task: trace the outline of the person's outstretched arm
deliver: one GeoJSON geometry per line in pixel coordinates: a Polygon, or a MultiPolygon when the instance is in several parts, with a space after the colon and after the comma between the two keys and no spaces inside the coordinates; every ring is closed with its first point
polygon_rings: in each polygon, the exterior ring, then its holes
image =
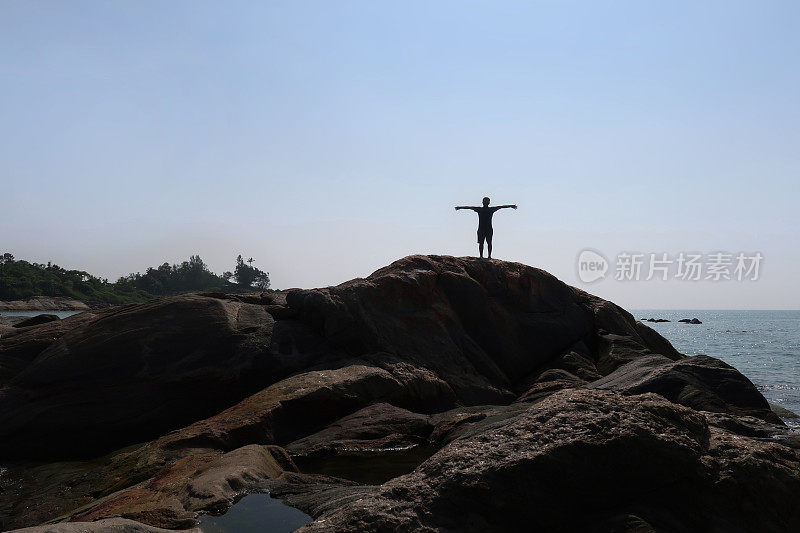
{"type": "Polygon", "coordinates": [[[507,205],[495,206],[495,208],[493,209],[498,210],[504,208],[510,208],[517,209],[517,205],[513,204],[509,204],[511,205],[507,205]]]}
{"type": "Polygon", "coordinates": [[[475,211],[479,208],[471,206],[470,206],[457,206],[456,205],[455,210],[457,210],[467,209],[475,211]]]}

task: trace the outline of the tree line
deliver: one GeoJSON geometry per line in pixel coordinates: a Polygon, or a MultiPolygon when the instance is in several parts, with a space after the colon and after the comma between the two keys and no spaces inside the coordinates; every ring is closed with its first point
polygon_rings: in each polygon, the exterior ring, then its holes
{"type": "Polygon", "coordinates": [[[143,273],[134,273],[121,277],[115,283],[80,270],[68,270],[51,263],[43,264],[16,259],[11,253],[0,254],[0,300],[17,300],[38,296],[67,297],[89,302],[114,304],[144,301],[154,297],[201,291],[246,292],[269,289],[269,274],[253,266],[253,259],[244,260],[240,254],[237,258],[233,271],[218,275],[212,272],[199,255],[192,255],[189,259],[178,264],[165,263],[157,267],[150,267],[143,273]]]}

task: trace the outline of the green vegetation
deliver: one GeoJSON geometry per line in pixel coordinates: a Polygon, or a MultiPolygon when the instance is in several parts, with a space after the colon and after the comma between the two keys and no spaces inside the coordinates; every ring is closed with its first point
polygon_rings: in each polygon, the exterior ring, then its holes
{"type": "Polygon", "coordinates": [[[153,297],[203,291],[216,291],[233,293],[267,289],[269,285],[269,274],[252,266],[252,257],[247,265],[240,254],[237,259],[234,273],[226,272],[220,276],[211,272],[199,256],[194,255],[187,261],[172,265],[165,263],[156,268],[148,268],[144,274],[137,273],[122,277],[113,283],[80,270],[67,270],[51,263],[41,264],[16,259],[10,253],[0,254],[0,300],[19,300],[36,296],[69,297],[89,303],[106,303],[115,304],[145,301],[153,297]]]}
{"type": "Polygon", "coordinates": [[[251,258],[247,261],[251,265],[246,265],[240,254],[237,258],[237,263],[235,268],[234,275],[238,283],[245,286],[254,286],[261,289],[265,289],[269,287],[269,278],[268,274],[252,266],[253,259],[251,258]]]}

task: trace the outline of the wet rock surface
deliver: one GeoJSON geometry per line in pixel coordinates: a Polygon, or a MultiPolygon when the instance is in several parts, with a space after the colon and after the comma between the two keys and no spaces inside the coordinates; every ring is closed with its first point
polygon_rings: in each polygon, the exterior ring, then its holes
{"type": "Polygon", "coordinates": [[[192,528],[200,513],[222,513],[246,492],[268,492],[314,517],[307,530],[345,531],[540,530],[647,531],[680,530],[755,531],[796,529],[800,524],[800,446],[750,381],[731,367],[709,356],[682,356],[665,339],[614,304],[568,286],[541,270],[515,263],[443,256],[410,256],[362,278],[333,287],[246,295],[211,294],[182,296],[77,315],[61,320],[2,331],[0,350],[0,526],[10,529],[52,522],[53,531],[101,531],[99,523],[123,532],[192,528]]]}

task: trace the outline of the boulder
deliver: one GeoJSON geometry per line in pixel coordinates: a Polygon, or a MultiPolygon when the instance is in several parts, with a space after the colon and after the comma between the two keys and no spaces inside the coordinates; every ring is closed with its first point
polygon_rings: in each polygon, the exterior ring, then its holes
{"type": "Polygon", "coordinates": [[[356,279],[332,288],[290,291],[286,298],[289,307],[296,310],[301,320],[315,328],[334,348],[355,356],[379,352],[417,367],[430,369],[450,385],[459,401],[468,404],[503,402],[513,398],[513,383],[592,333],[592,314],[576,300],[572,289],[546,272],[520,264],[441,256],[411,256],[377,271],[365,279],[356,279]]]}
{"type": "Polygon", "coordinates": [[[548,369],[537,377],[536,381],[518,398],[518,401],[534,401],[546,397],[559,390],[570,388],[576,388],[586,384],[586,381],[562,369],[548,369]]]}
{"type": "Polygon", "coordinates": [[[148,480],[112,494],[70,513],[70,521],[92,521],[108,517],[122,516],[149,524],[181,529],[194,526],[199,512],[225,512],[243,492],[261,489],[269,479],[281,477],[286,467],[297,470],[283,450],[276,447],[249,445],[227,453],[209,452],[192,454],[175,461],[148,480]]]}
{"type": "Polygon", "coordinates": [[[329,455],[368,451],[390,450],[410,447],[426,442],[433,429],[429,416],[416,413],[385,403],[376,403],[355,412],[334,422],[321,431],[295,441],[286,446],[287,452],[294,456],[329,455]]]}
{"type": "Polygon", "coordinates": [[[2,396],[2,389],[7,381],[27,367],[39,354],[69,331],[79,328],[95,320],[98,316],[91,312],[83,312],[63,319],[49,322],[33,328],[9,328],[0,337],[0,396],[2,396]]]}
{"type": "Polygon", "coordinates": [[[14,328],[19,328],[33,326],[43,324],[54,321],[59,319],[58,315],[48,314],[41,314],[34,316],[18,322],[14,324],[14,328]]]}
{"type": "Polygon", "coordinates": [[[627,394],[640,394],[646,392],[655,392],[673,402],[698,410],[755,417],[768,422],[782,424],[779,417],[771,410],[767,401],[747,378],[729,365],[712,357],[700,355],[672,361],[658,354],[646,355],[633,359],[610,374],[589,384],[590,388],[622,391],[627,394]]]}
{"type": "Polygon", "coordinates": [[[12,327],[16,324],[23,321],[31,317],[21,316],[12,316],[0,314],[0,326],[3,326],[5,328],[12,327]]]}
{"type": "Polygon", "coordinates": [[[797,441],[750,382],[730,366],[708,356],[685,357],[663,337],[615,304],[568,286],[543,271],[517,263],[442,256],[410,256],[368,275],[333,287],[240,295],[210,294],[180,296],[79,315],[33,327],[3,329],[0,339],[0,453],[7,468],[0,478],[0,525],[16,528],[51,521],[137,519],[123,527],[192,527],[198,513],[224,511],[242,491],[270,491],[318,519],[309,530],[483,530],[487,529],[662,530],[746,530],[761,522],[766,529],[796,529],[799,521],[787,503],[797,497],[797,441]],[[383,478],[350,475],[330,466],[367,470],[399,450],[412,451],[383,478]],[[748,497],[749,520],[732,502],[748,497]],[[334,471],[344,479],[313,473],[334,471]]]}
{"type": "Polygon", "coordinates": [[[0,390],[0,454],[6,457],[21,456],[71,457],[96,455],[123,445],[140,442],[222,410],[267,383],[278,380],[307,362],[281,357],[270,343],[275,320],[260,306],[194,296],[158,299],[144,304],[124,306],[85,317],[81,315],[24,330],[17,336],[0,339],[0,361],[9,376],[0,390]]]}
{"type": "Polygon", "coordinates": [[[795,419],[800,418],[800,415],[784,407],[770,403],[769,405],[771,410],[777,415],[782,418],[791,419],[795,419]]]}
{"type": "MultiPolygon", "coordinates": [[[[422,404],[437,407],[441,411],[455,404],[453,392],[446,384],[431,374],[413,373],[406,376],[393,374],[387,370],[361,364],[350,364],[337,369],[310,371],[287,378],[247,398],[236,405],[212,417],[202,420],[164,436],[158,442],[160,446],[170,448],[204,447],[231,449],[251,442],[283,445],[326,428],[333,433],[329,425],[349,414],[376,403],[390,402],[394,405],[410,407],[422,404]],[[416,396],[420,390],[425,396],[416,396]]],[[[366,420],[356,414],[357,421],[366,420]]],[[[377,407],[368,412],[376,413],[377,407]]]]}
{"type": "Polygon", "coordinates": [[[0,452],[8,456],[90,456],[151,438],[219,412],[255,391],[303,369],[337,369],[350,361],[385,370],[399,381],[426,388],[406,393],[403,406],[426,413],[449,408],[456,401],[465,404],[507,403],[518,397],[518,384],[559,356],[566,362],[582,341],[587,358],[578,374],[590,379],[627,360],[618,348],[621,340],[636,353],[663,351],[672,358],[674,349],[655,332],[645,334],[628,313],[612,304],[572,288],[543,271],[520,264],[436,256],[410,256],[363,278],[327,288],[224,298],[217,294],[165,298],[38,326],[28,333],[0,340],[0,452]],[[599,327],[608,332],[606,342],[598,336],[599,327]],[[608,353],[597,357],[600,343],[608,353]]]}
{"type": "MultiPolygon", "coordinates": [[[[68,522],[29,527],[14,530],[14,533],[176,533],[176,530],[165,529],[151,526],[133,520],[122,518],[110,518],[91,522],[68,522]]],[[[184,529],[180,533],[202,533],[200,529],[196,528],[184,529]]]]}
{"type": "MultiPolygon", "coordinates": [[[[324,429],[349,414],[375,403],[386,402],[409,405],[422,401],[445,408],[454,404],[454,395],[443,382],[421,383],[435,378],[427,373],[398,372],[396,377],[386,370],[364,365],[347,365],[337,369],[306,372],[284,379],[218,414],[167,434],[143,445],[117,451],[96,460],[50,463],[35,467],[10,468],[5,476],[13,487],[24,487],[22,491],[0,490],[0,509],[9,508],[14,528],[60,517],[71,516],[87,505],[138,485],[165,477],[177,480],[191,477],[189,468],[199,467],[197,461],[213,459],[227,452],[253,444],[290,443],[324,429]],[[185,459],[180,470],[175,470],[170,466],[185,459]],[[431,398],[416,396],[433,391],[431,398]]],[[[139,520],[157,527],[185,527],[193,513],[169,499],[157,500],[157,509],[145,514],[136,511],[139,520]]],[[[141,507],[138,493],[124,492],[125,498],[115,498],[113,507],[104,504],[105,516],[115,510],[125,517],[141,507]]],[[[395,410],[387,407],[387,431],[391,425],[396,433],[408,428],[419,434],[419,421],[395,424],[388,412],[395,410]]],[[[290,493],[303,492],[309,480],[297,477],[293,482],[302,485],[297,489],[283,482],[280,489],[290,493]]],[[[413,419],[427,420],[427,416],[414,414],[397,408],[396,412],[413,419]]],[[[373,424],[373,428],[361,431],[361,437],[381,431],[379,424],[373,424]]],[[[268,490],[272,486],[263,480],[258,490],[268,490]]],[[[367,411],[374,414],[379,411],[378,407],[367,411]]],[[[337,450],[336,444],[331,444],[330,449],[337,450]]],[[[148,491],[146,501],[152,501],[148,491]]]]}
{"type": "MultiPolygon", "coordinates": [[[[151,443],[133,450],[120,450],[98,460],[55,463],[24,469],[13,469],[5,475],[8,485],[0,495],[0,508],[6,507],[15,491],[17,498],[9,508],[11,517],[1,524],[7,527],[19,527],[31,522],[51,520],[84,522],[119,516],[130,518],[154,527],[183,529],[194,525],[199,513],[224,513],[243,493],[269,490],[270,484],[288,472],[297,472],[297,468],[285,450],[276,446],[248,445],[228,452],[207,448],[186,449],[169,457],[169,452],[151,443]]],[[[309,483],[304,475],[299,475],[300,482],[309,483]]]]}
{"type": "Polygon", "coordinates": [[[789,448],[709,428],[704,415],[654,394],[626,396],[614,392],[585,389],[559,392],[498,424],[478,421],[479,430],[451,442],[412,472],[386,483],[358,499],[317,516],[317,520],[299,531],[381,532],[386,531],[692,531],[709,530],[742,531],[788,531],[800,524],[796,495],[800,489],[800,455],[789,448]]]}

